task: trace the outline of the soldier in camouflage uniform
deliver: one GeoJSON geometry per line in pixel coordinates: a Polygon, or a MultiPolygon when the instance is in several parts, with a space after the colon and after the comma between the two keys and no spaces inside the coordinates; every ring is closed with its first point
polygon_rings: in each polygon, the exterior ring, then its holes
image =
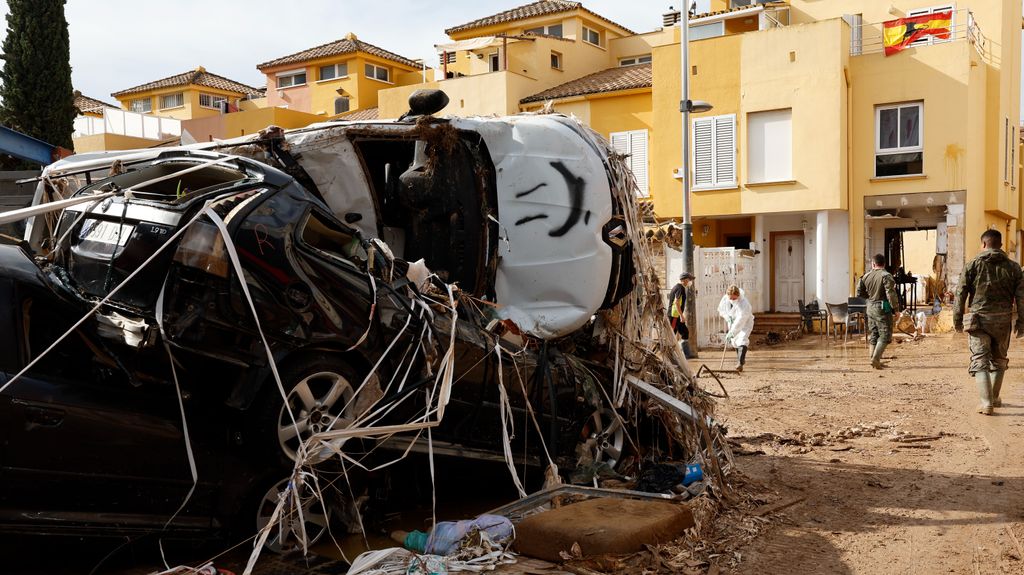
{"type": "Polygon", "coordinates": [[[867,298],[867,315],[868,339],[872,348],[871,363],[873,369],[882,369],[881,359],[886,346],[891,342],[893,327],[893,316],[898,307],[898,300],[895,290],[895,282],[891,274],[884,269],[885,259],[882,254],[876,254],[872,261],[872,269],[862,277],[858,284],[857,297],[867,298]],[[890,305],[886,310],[885,302],[890,305]]]}
{"type": "Polygon", "coordinates": [[[1008,258],[1002,248],[1001,233],[995,230],[988,230],[981,235],[982,252],[964,267],[957,291],[953,318],[955,331],[968,331],[971,356],[970,373],[975,377],[981,401],[977,412],[990,416],[994,407],[1001,407],[1000,394],[1003,378],[1008,365],[1007,353],[1011,334],[1011,325],[1014,315],[1013,306],[1016,302],[1016,332],[1019,339],[1024,328],[1024,275],[1019,265],[1008,258]],[[966,319],[964,313],[968,298],[972,299],[966,319]]]}

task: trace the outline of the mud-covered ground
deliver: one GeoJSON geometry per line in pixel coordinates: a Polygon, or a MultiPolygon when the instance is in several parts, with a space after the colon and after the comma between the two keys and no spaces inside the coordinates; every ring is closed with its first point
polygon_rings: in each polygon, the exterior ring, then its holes
{"type": "MultiPolygon", "coordinates": [[[[779,346],[752,348],[745,372],[723,380],[731,397],[721,403],[718,415],[728,421],[740,471],[777,494],[777,501],[795,503],[779,513],[778,521],[740,551],[739,573],[847,574],[1024,573],[1024,339],[1011,344],[1011,365],[1002,392],[1004,406],[991,416],[976,414],[977,396],[974,380],[966,373],[968,355],[965,335],[944,334],[888,347],[886,370],[871,370],[863,339],[842,344],[808,336],[779,346]]],[[[718,368],[720,353],[703,351],[702,361],[718,368]]]]}

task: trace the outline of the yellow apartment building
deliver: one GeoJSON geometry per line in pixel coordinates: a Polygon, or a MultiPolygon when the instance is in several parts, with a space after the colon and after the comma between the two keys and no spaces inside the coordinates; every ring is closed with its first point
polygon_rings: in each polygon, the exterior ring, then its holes
{"type": "Polygon", "coordinates": [[[201,66],[193,70],[119,91],[111,94],[120,104],[123,109],[128,111],[182,120],[188,120],[219,115],[225,107],[237,109],[243,98],[261,93],[259,89],[209,72],[201,66]]]}
{"type": "Polygon", "coordinates": [[[258,70],[266,75],[267,83],[266,99],[269,107],[284,108],[317,116],[322,120],[331,119],[362,110],[364,116],[375,112],[364,112],[378,107],[378,92],[394,87],[422,83],[427,74],[433,72],[422,64],[358,39],[355,34],[350,33],[342,39],[271,60],[258,65],[258,70]]]}
{"type": "Polygon", "coordinates": [[[407,99],[410,92],[420,88],[440,88],[449,96],[450,102],[440,115],[513,114],[520,112],[523,99],[548,89],[599,71],[618,66],[620,58],[637,64],[650,62],[651,46],[637,40],[634,32],[584,7],[582,3],[562,0],[541,0],[455,26],[444,31],[452,41],[435,46],[440,59],[434,80],[426,83],[383,91],[380,95],[380,117],[396,118],[408,110],[407,99]]]}
{"type": "Polygon", "coordinates": [[[79,91],[74,91],[74,105],[81,116],[102,117],[104,108],[116,108],[116,106],[104,102],[84,95],[79,91]]]}
{"type": "MultiPolygon", "coordinates": [[[[704,247],[754,248],[753,304],[757,311],[796,311],[799,301],[845,302],[873,254],[884,253],[891,268],[939,278],[951,292],[965,260],[974,254],[981,232],[991,227],[1003,231],[1009,253],[1020,259],[1020,60],[1021,4],[1010,0],[968,0],[961,2],[825,0],[712,0],[710,12],[690,17],[690,97],[713,103],[711,112],[693,115],[688,129],[695,243],[704,247]],[[884,54],[882,32],[885,21],[950,11],[949,37],[924,37],[892,56],[884,54]],[[930,249],[934,270],[918,268],[930,249]],[[934,245],[904,245],[924,237],[934,245]]],[[[659,221],[678,221],[681,216],[680,48],[677,12],[662,15],[662,27],[639,35],[587,9],[579,2],[540,0],[447,29],[451,41],[437,46],[439,64],[433,81],[381,91],[379,117],[396,118],[407,110],[407,96],[417,88],[442,88],[451,100],[441,115],[504,114],[548,108],[580,117],[629,156],[642,191],[651,196],[659,221]]]]}
{"type": "MultiPolygon", "coordinates": [[[[712,12],[691,19],[690,96],[713,103],[714,110],[691,117],[694,241],[700,245],[752,246],[759,251],[757,311],[796,311],[798,301],[845,302],[873,254],[884,253],[891,268],[905,267],[905,233],[932,229],[934,269],[906,269],[910,274],[938,276],[952,290],[966,258],[976,251],[980,234],[988,227],[1002,231],[1010,254],[1020,257],[1019,127],[1021,3],[1008,0],[929,4],[914,0],[879,2],[793,0],[767,3],[712,0],[712,12]],[[925,38],[896,54],[885,56],[881,31],[886,20],[949,11],[953,17],[948,38],[925,38]]],[[[653,53],[653,119],[658,145],[652,149],[650,164],[652,193],[659,218],[678,218],[681,213],[680,154],[680,53],[677,33],[673,41],[656,47],[653,53]]]]}

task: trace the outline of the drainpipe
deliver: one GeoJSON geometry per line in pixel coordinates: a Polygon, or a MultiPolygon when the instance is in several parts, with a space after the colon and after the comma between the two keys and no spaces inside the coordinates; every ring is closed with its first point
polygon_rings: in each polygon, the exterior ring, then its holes
{"type": "Polygon", "coordinates": [[[681,224],[683,260],[682,270],[695,276],[693,293],[686,299],[685,314],[687,326],[689,330],[690,340],[695,343],[690,347],[696,358],[699,345],[699,337],[695,303],[698,285],[700,280],[694,270],[693,249],[693,230],[691,214],[689,130],[690,118],[689,93],[689,48],[688,44],[689,28],[689,0],[686,0],[681,7],[680,14],[681,96],[682,119],[681,132],[681,154],[682,212],[683,220],[681,224]]]}

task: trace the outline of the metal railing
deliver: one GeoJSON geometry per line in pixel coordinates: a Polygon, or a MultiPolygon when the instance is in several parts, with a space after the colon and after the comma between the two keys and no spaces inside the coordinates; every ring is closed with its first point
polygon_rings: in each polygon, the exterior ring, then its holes
{"type": "MultiPolygon", "coordinates": [[[[909,45],[913,48],[966,40],[972,44],[982,58],[988,62],[992,61],[991,43],[984,35],[977,23],[971,11],[967,9],[952,10],[952,20],[948,38],[938,38],[930,35],[909,45]]],[[[883,31],[885,22],[851,24],[851,40],[850,53],[855,56],[882,53],[884,49],[883,31]]]]}

